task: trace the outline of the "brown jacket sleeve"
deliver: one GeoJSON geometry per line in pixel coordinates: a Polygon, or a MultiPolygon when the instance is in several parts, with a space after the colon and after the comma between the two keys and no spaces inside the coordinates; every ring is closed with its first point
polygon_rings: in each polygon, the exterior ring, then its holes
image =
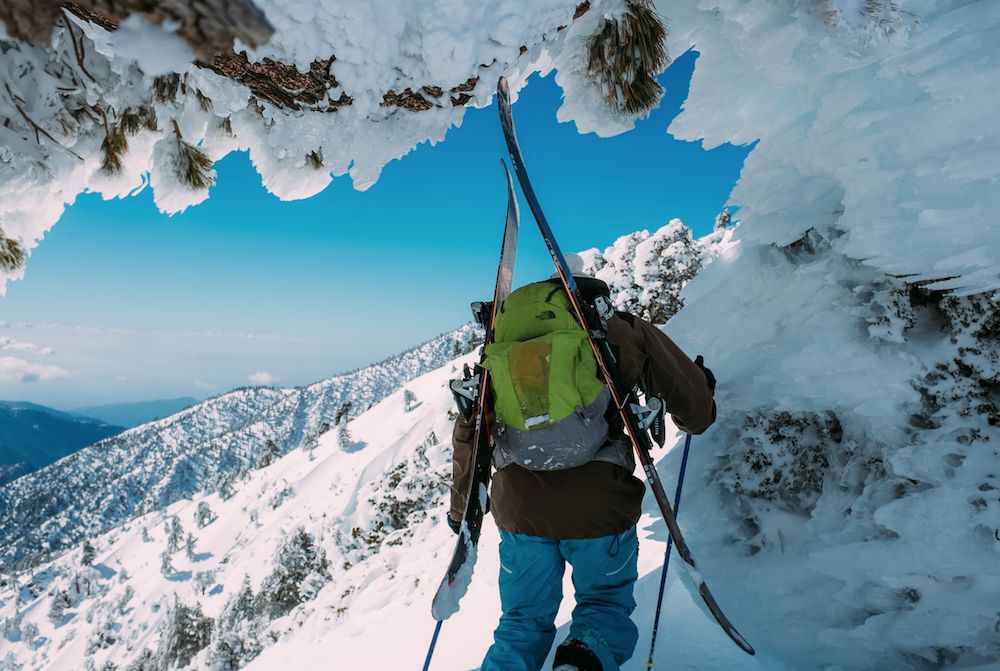
{"type": "Polygon", "coordinates": [[[475,429],[474,423],[464,421],[460,415],[456,420],[452,438],[454,451],[453,462],[453,479],[451,489],[451,502],[449,514],[454,521],[461,521],[464,515],[468,489],[472,472],[473,462],[473,444],[475,429]]]}
{"type": "Polygon", "coordinates": [[[618,347],[622,373],[630,385],[642,378],[646,382],[646,392],[652,395],[662,394],[674,422],[682,431],[694,434],[702,434],[714,421],[716,412],[713,396],[703,372],[674,342],[659,329],[643,319],[629,315],[617,315],[608,321],[608,337],[610,342],[618,347]]]}

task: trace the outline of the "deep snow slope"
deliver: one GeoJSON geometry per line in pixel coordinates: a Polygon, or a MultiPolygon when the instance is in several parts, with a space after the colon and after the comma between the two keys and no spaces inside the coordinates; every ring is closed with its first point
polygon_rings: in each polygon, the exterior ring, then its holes
{"type": "Polygon", "coordinates": [[[299,388],[252,387],[239,389],[208,400],[171,417],[131,429],[0,488],[0,563],[8,565],[33,561],[63,550],[147,511],[156,510],[208,487],[229,490],[242,474],[265,459],[311,443],[335,425],[340,410],[353,417],[412,378],[437,367],[461,353],[472,350],[480,337],[473,326],[466,325],[376,364],[299,388]]]}

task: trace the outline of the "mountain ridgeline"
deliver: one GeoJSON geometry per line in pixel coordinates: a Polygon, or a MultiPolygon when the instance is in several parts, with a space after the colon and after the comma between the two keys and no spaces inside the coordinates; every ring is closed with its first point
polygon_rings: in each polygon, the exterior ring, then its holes
{"type": "Polygon", "coordinates": [[[0,401],[0,486],[25,474],[49,465],[81,448],[121,432],[123,427],[92,418],[62,412],[33,403],[0,401]]]}
{"type": "Polygon", "coordinates": [[[246,387],[215,397],[170,417],[134,428],[90,446],[47,468],[21,478],[0,489],[0,567],[32,565],[134,517],[207,489],[230,492],[244,473],[279,455],[310,444],[344,417],[356,416],[413,378],[473,349],[482,340],[476,327],[466,325],[381,362],[300,388],[246,387]]]}

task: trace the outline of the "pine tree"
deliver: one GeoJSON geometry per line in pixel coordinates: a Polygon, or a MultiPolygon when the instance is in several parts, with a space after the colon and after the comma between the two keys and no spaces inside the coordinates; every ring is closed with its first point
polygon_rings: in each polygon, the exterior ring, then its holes
{"type": "Polygon", "coordinates": [[[82,566],[92,566],[95,558],[96,558],[96,550],[89,540],[84,541],[82,547],[81,562],[82,566]]]}
{"type": "Polygon", "coordinates": [[[339,425],[342,419],[349,418],[349,415],[352,408],[352,402],[349,400],[342,404],[335,417],[334,424],[339,425]]]}
{"type": "Polygon", "coordinates": [[[235,671],[245,665],[259,654],[262,648],[259,639],[259,624],[254,614],[254,596],[249,583],[249,578],[245,576],[240,590],[227,602],[217,620],[213,633],[213,641],[206,660],[213,671],[235,671]]]}
{"type": "Polygon", "coordinates": [[[194,656],[210,643],[213,625],[213,621],[203,615],[200,604],[190,608],[181,603],[175,593],[173,605],[161,629],[161,643],[154,656],[158,667],[164,669],[183,668],[189,665],[194,656]]]}
{"type": "Polygon", "coordinates": [[[174,515],[171,518],[165,529],[167,537],[167,552],[173,554],[180,550],[183,546],[185,538],[182,526],[178,516],[174,515]]]}
{"type": "Polygon", "coordinates": [[[404,412],[410,412],[415,406],[417,402],[417,398],[413,392],[408,389],[404,389],[403,398],[404,408],[404,412]]]}
{"type": "Polygon", "coordinates": [[[65,612],[71,605],[69,597],[65,590],[59,590],[53,596],[48,614],[48,618],[54,625],[59,626],[61,625],[65,616],[65,612]]]}
{"type": "Polygon", "coordinates": [[[231,499],[236,493],[233,477],[228,475],[219,483],[218,493],[221,499],[224,501],[231,499]]]}
{"type": "Polygon", "coordinates": [[[205,528],[213,522],[215,521],[216,517],[206,501],[200,501],[197,507],[195,515],[196,526],[199,528],[205,528]]]}
{"type": "Polygon", "coordinates": [[[256,467],[260,468],[264,468],[271,465],[281,457],[281,450],[275,441],[271,439],[267,439],[264,449],[256,467]]]}
{"type": "Polygon", "coordinates": [[[330,580],[329,563],[324,550],[316,545],[315,538],[299,526],[278,550],[274,559],[274,568],[271,574],[264,579],[259,593],[255,599],[255,612],[260,613],[272,619],[283,616],[299,604],[314,597],[321,587],[330,580]]]}
{"type": "Polygon", "coordinates": [[[638,308],[635,313],[654,324],[663,324],[684,306],[679,293],[703,267],[703,251],[692,238],[690,230],[678,219],[674,219],[636,247],[634,261],[635,268],[634,273],[635,283],[641,290],[638,296],[638,308]]]}
{"type": "Polygon", "coordinates": [[[731,214],[727,207],[715,217],[714,231],[717,232],[730,226],[731,222],[731,214]]]}
{"type": "Polygon", "coordinates": [[[215,580],[215,571],[199,571],[194,574],[193,578],[195,586],[198,588],[200,594],[204,595],[205,593],[215,580]]]}
{"type": "Polygon", "coordinates": [[[195,556],[195,550],[196,540],[192,533],[188,532],[185,542],[185,551],[186,557],[190,560],[194,560],[195,556]]]}
{"type": "Polygon", "coordinates": [[[165,577],[169,577],[175,573],[175,569],[172,563],[172,555],[166,550],[160,555],[161,563],[160,572],[165,577]]]}
{"type": "Polygon", "coordinates": [[[355,443],[349,429],[346,421],[339,425],[338,434],[338,444],[342,450],[347,450],[355,443]]]}

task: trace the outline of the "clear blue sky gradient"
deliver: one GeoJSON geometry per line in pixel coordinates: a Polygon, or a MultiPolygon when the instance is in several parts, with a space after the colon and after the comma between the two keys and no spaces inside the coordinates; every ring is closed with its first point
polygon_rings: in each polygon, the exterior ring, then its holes
{"type": "MultiPolygon", "coordinates": [[[[505,207],[505,191],[499,160],[506,155],[495,106],[466,113],[463,123],[436,146],[425,145],[386,167],[380,180],[366,192],[355,191],[348,178],[338,178],[322,193],[305,201],[282,202],[265,191],[245,154],[232,154],[217,164],[218,179],[208,201],[172,218],[156,212],[150,190],[125,200],[103,201],[96,195],[81,196],[33,253],[25,280],[9,284],[7,296],[0,300],[0,320],[122,329],[70,338],[57,328],[34,329],[40,346],[56,340],[57,359],[45,360],[69,370],[70,378],[50,382],[0,383],[0,398],[22,398],[65,406],[186,394],[202,396],[246,383],[248,374],[266,370],[286,384],[303,384],[390,355],[468,320],[468,303],[491,293],[505,207]],[[208,345],[205,338],[166,336],[164,332],[265,332],[305,340],[292,342],[239,339],[208,345]]],[[[555,121],[561,94],[552,77],[534,79],[513,107],[522,150],[540,200],[565,252],[607,246],[620,236],[644,228],[654,230],[678,216],[699,235],[707,233],[735,183],[749,147],[722,146],[706,153],[699,144],[676,141],[664,131],[684,101],[696,56],[682,55],[661,78],[667,92],[659,108],[631,132],[607,140],[577,133],[575,126],[555,121]]],[[[524,203],[516,284],[550,275],[551,264],[524,203]]]]}

